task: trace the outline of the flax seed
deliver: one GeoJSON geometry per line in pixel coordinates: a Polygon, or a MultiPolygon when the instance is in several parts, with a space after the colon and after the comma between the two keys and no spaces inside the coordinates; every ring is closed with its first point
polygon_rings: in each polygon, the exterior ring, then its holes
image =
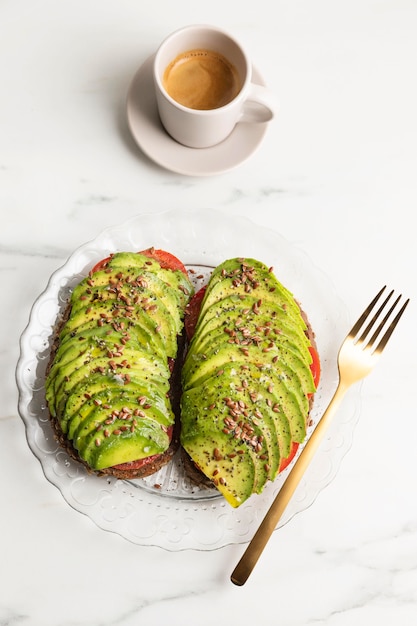
{"type": "Polygon", "coordinates": [[[219,461],[223,459],[223,457],[218,448],[215,448],[213,451],[213,456],[216,461],[219,461]]]}

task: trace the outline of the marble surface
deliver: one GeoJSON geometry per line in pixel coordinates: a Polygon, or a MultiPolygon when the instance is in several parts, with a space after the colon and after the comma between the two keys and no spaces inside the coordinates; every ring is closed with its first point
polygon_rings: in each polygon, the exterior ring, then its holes
{"type": "Polygon", "coordinates": [[[0,267],[3,289],[0,332],[1,405],[0,422],[1,513],[0,518],[0,625],[125,626],[142,623],[195,624],[259,623],[288,626],[415,625],[417,617],[417,520],[414,388],[417,374],[415,357],[416,247],[413,215],[417,202],[416,112],[417,4],[411,0],[355,0],[350,3],[286,1],[234,5],[214,0],[206,6],[179,0],[174,5],[90,0],[59,4],[50,0],[4,0],[0,5],[0,211],[0,267]],[[210,207],[272,228],[306,252],[331,280],[353,320],[383,283],[408,294],[412,301],[381,362],[361,387],[361,411],[351,447],[336,476],[310,508],[276,531],[245,588],[234,587],[228,579],[245,546],[232,544],[217,550],[167,551],[157,547],[135,545],[116,534],[104,531],[66,503],[58,490],[46,480],[39,462],[27,445],[24,425],[18,414],[15,368],[19,355],[19,338],[27,323],[32,304],[45,287],[49,277],[79,245],[95,237],[103,229],[142,213],[184,208],[197,212],[210,207]],[[270,88],[278,94],[282,109],[256,152],[236,169],[211,177],[189,177],[169,172],[152,163],[135,144],[126,125],[125,96],[135,71],[170,31],[193,21],[219,24],[241,38],[270,88]]]}

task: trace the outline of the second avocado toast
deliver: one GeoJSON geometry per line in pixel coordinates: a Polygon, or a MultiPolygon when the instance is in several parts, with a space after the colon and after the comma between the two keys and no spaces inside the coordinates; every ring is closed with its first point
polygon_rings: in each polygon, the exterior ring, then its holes
{"type": "Polygon", "coordinates": [[[312,331],[294,297],[276,278],[269,267],[253,259],[234,258],[224,262],[213,271],[204,295],[199,316],[182,371],[181,428],[181,444],[196,466],[217,488],[232,506],[238,507],[254,493],[260,493],[268,481],[272,481],[286,465],[285,461],[304,439],[313,396],[318,381],[319,367],[312,331]]]}

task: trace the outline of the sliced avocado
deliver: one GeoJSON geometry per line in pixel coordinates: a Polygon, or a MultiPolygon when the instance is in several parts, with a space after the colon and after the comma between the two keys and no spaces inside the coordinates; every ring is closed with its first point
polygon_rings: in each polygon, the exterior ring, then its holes
{"type": "Polygon", "coordinates": [[[266,480],[273,480],[278,473],[281,458],[288,458],[293,442],[302,442],[305,437],[310,395],[316,391],[310,366],[312,361],[306,323],[299,307],[292,295],[275,277],[266,266],[252,259],[230,259],[214,270],[206,289],[199,317],[182,371],[183,393],[181,403],[182,427],[181,442],[198,466],[212,479],[216,465],[204,444],[205,438],[220,451],[220,456],[235,445],[249,448],[253,456],[242,454],[234,484],[234,467],[228,462],[227,488],[216,486],[234,506],[238,506],[253,493],[260,493],[266,480]],[[251,447],[242,435],[243,425],[258,438],[263,448],[251,447]],[[242,474],[248,470],[248,483],[243,483],[242,474]]]}
{"type": "Polygon", "coordinates": [[[136,266],[132,265],[125,267],[122,265],[118,265],[114,258],[112,263],[106,269],[100,270],[91,274],[74,290],[74,294],[78,291],[77,297],[84,295],[90,295],[96,288],[106,286],[116,289],[124,285],[130,286],[133,292],[146,286],[150,286],[152,280],[156,277],[158,286],[162,284],[172,292],[175,299],[179,299],[182,308],[193,294],[194,290],[192,283],[186,275],[180,271],[174,271],[160,268],[157,264],[154,268],[149,268],[145,265],[136,266]]]}
{"type": "Polygon", "coordinates": [[[169,369],[167,363],[162,361],[157,355],[152,355],[140,346],[126,346],[120,356],[109,354],[107,345],[96,344],[88,344],[88,348],[80,353],[75,352],[74,358],[61,365],[59,361],[51,367],[50,377],[56,393],[62,383],[69,380],[70,376],[86,365],[89,365],[92,372],[99,368],[104,368],[105,371],[111,371],[116,372],[124,367],[134,370],[139,369],[147,373],[153,377],[167,379],[170,375],[169,369]]]}
{"type": "MultiPolygon", "coordinates": [[[[71,391],[63,400],[62,406],[58,403],[62,396],[57,397],[56,410],[56,414],[59,415],[59,422],[62,430],[66,435],[69,425],[77,414],[81,420],[89,413],[92,408],[98,404],[105,404],[111,399],[116,383],[110,377],[97,374],[93,374],[87,383],[83,381],[77,385],[71,391]]],[[[124,390],[124,385],[121,380],[117,387],[120,395],[124,390]]]]}
{"type": "Polygon", "coordinates": [[[72,360],[82,355],[108,354],[109,359],[116,357],[122,356],[125,351],[132,350],[139,350],[152,356],[156,355],[159,360],[164,361],[166,354],[162,349],[155,349],[153,343],[147,340],[147,334],[140,332],[133,332],[129,334],[115,330],[112,326],[108,327],[104,326],[89,329],[87,330],[79,329],[69,338],[65,341],[61,342],[55,354],[53,365],[51,369],[52,375],[55,370],[72,360]]]}
{"type": "Polygon", "coordinates": [[[110,269],[117,269],[124,273],[127,269],[131,274],[135,274],[139,269],[143,269],[156,273],[165,282],[170,286],[184,294],[184,298],[183,307],[194,292],[194,288],[188,276],[181,271],[161,268],[157,261],[141,254],[133,253],[115,253],[106,266],[110,269]]]}
{"type": "Polygon", "coordinates": [[[199,318],[199,322],[191,344],[191,348],[197,341],[201,341],[221,329],[232,337],[234,332],[238,334],[246,331],[252,336],[269,337],[273,339],[280,335],[307,347],[311,344],[305,333],[306,327],[304,321],[300,315],[294,316],[273,303],[263,303],[259,308],[257,299],[250,296],[241,297],[237,296],[228,296],[217,303],[217,305],[209,308],[203,318],[199,318]]]}
{"type": "Polygon", "coordinates": [[[211,277],[202,303],[201,314],[203,316],[212,303],[218,301],[231,294],[244,296],[251,295],[263,301],[273,301],[280,304],[285,308],[297,314],[299,313],[298,307],[292,295],[276,278],[264,264],[252,259],[233,259],[223,263],[214,270],[211,277]]]}
{"type": "MultiPolygon", "coordinates": [[[[309,404],[308,398],[301,393],[299,386],[293,384],[291,379],[267,368],[258,369],[258,373],[255,369],[252,373],[252,382],[259,381],[260,388],[258,388],[259,398],[262,404],[261,412],[269,407],[277,419],[277,431],[280,435],[279,442],[283,436],[288,446],[291,445],[287,438],[289,432],[291,441],[301,443],[305,437],[306,427],[306,415],[308,414],[309,404]]],[[[282,450],[280,455],[284,458],[288,457],[289,450],[282,450]]]]}
{"type": "Polygon", "coordinates": [[[98,470],[162,453],[170,446],[170,438],[163,428],[153,420],[142,420],[140,424],[132,430],[127,425],[117,421],[110,427],[108,437],[104,433],[104,429],[92,431],[79,443],[80,447],[78,451],[81,458],[85,460],[92,469],[98,470]]]}
{"type": "Polygon", "coordinates": [[[152,333],[159,334],[169,356],[175,356],[177,348],[177,336],[175,324],[165,307],[161,307],[150,305],[146,310],[139,304],[133,307],[111,300],[104,300],[94,305],[88,304],[73,313],[67,322],[60,336],[61,340],[68,334],[73,332],[87,321],[91,321],[95,320],[98,323],[116,323],[121,318],[130,318],[134,324],[137,320],[145,325],[152,333]]]}
{"type": "Polygon", "coordinates": [[[116,267],[124,272],[132,270],[132,268],[146,268],[153,271],[159,272],[161,269],[160,265],[157,260],[142,254],[134,252],[117,252],[112,254],[106,264],[106,267],[110,269],[116,267]]]}
{"type": "Polygon", "coordinates": [[[229,319],[235,318],[239,325],[252,322],[274,325],[278,331],[292,326],[297,334],[305,333],[307,328],[299,308],[297,311],[286,309],[272,301],[262,300],[251,295],[237,295],[231,294],[220,300],[215,304],[207,308],[203,316],[199,317],[197,328],[198,332],[203,332],[204,328],[208,329],[211,323],[214,327],[218,321],[219,325],[229,319]]]}
{"type": "MultiPolygon", "coordinates": [[[[97,327],[96,332],[86,335],[83,333],[75,334],[70,341],[60,344],[54,358],[54,362],[50,370],[51,378],[55,375],[56,370],[60,369],[66,364],[83,355],[93,356],[96,354],[108,353],[110,359],[115,352],[118,353],[124,349],[126,345],[133,347],[137,347],[136,337],[133,341],[127,342],[124,346],[121,342],[122,336],[114,331],[107,331],[97,327]]],[[[148,353],[148,350],[144,345],[139,346],[148,353]]]]}
{"type": "MultiPolygon", "coordinates": [[[[303,345],[301,346],[295,334],[290,332],[281,332],[278,334],[271,332],[265,335],[264,327],[251,323],[247,323],[238,328],[232,325],[204,333],[202,337],[198,336],[196,340],[191,342],[189,350],[190,360],[195,355],[202,354],[207,357],[215,347],[218,351],[221,346],[229,345],[234,345],[239,347],[241,351],[246,351],[249,346],[254,345],[258,350],[265,354],[269,352],[276,359],[280,353],[288,351],[297,354],[299,358],[303,361],[309,370],[312,359],[310,352],[303,345]]],[[[265,327],[270,331],[272,327],[265,327]]]]}
{"type": "Polygon", "coordinates": [[[270,417],[269,413],[262,415],[251,399],[249,391],[241,386],[241,377],[234,375],[227,378],[227,388],[223,386],[222,381],[216,377],[206,380],[202,385],[195,387],[184,393],[181,401],[182,419],[182,431],[185,436],[204,433],[206,428],[215,429],[229,435],[233,442],[248,446],[258,453],[257,462],[261,464],[269,481],[275,477],[279,467],[280,453],[276,448],[277,442],[277,434],[274,421],[270,417]],[[204,413],[201,409],[201,398],[204,398],[204,413]],[[207,419],[208,413],[213,416],[211,420],[207,419]]]}
{"type": "Polygon", "coordinates": [[[138,397],[141,398],[148,395],[153,398],[152,403],[165,403],[169,389],[169,379],[164,380],[160,378],[150,377],[147,371],[137,370],[132,372],[131,368],[120,368],[116,372],[105,370],[101,373],[100,371],[91,371],[87,365],[82,368],[84,371],[78,371],[71,376],[67,382],[67,385],[62,385],[56,394],[54,402],[55,412],[64,426],[71,415],[71,411],[76,410],[73,406],[82,405],[83,399],[80,395],[80,389],[84,389],[84,394],[89,392],[86,388],[91,384],[91,393],[98,392],[100,384],[110,387],[116,398],[120,396],[129,393],[131,389],[138,389],[138,397]],[[68,410],[69,414],[67,414],[67,404],[73,397],[73,403],[68,405],[68,410]],[[156,389],[158,389],[158,394],[159,402],[156,401],[156,389]],[[147,392],[145,395],[144,388],[147,392]]]}
{"type": "Polygon", "coordinates": [[[80,326],[73,332],[64,336],[60,344],[59,348],[62,352],[71,345],[71,340],[81,340],[93,337],[103,336],[106,338],[113,336],[120,345],[124,345],[132,339],[150,352],[156,352],[162,356],[165,356],[165,350],[162,342],[160,336],[150,331],[145,324],[142,324],[142,320],[138,320],[134,323],[126,318],[122,318],[114,322],[108,322],[98,325],[96,320],[86,322],[80,326]]]}
{"type": "Polygon", "coordinates": [[[53,393],[58,400],[61,394],[67,396],[75,385],[84,380],[92,374],[100,372],[104,375],[115,376],[117,380],[131,380],[136,377],[144,381],[150,381],[159,384],[165,384],[168,388],[168,382],[170,373],[168,368],[163,368],[158,360],[150,361],[148,355],[133,351],[130,355],[125,353],[123,357],[118,359],[113,359],[114,367],[110,366],[108,357],[97,358],[83,361],[83,357],[76,359],[63,367],[53,382],[51,393],[53,393]],[[127,365],[121,364],[126,361],[127,365]]]}
{"type": "Polygon", "coordinates": [[[105,415],[110,416],[110,409],[107,408],[107,402],[114,401],[110,392],[106,390],[97,394],[92,398],[83,403],[79,410],[71,414],[66,414],[66,420],[61,420],[60,424],[62,429],[66,428],[66,433],[69,438],[77,449],[77,445],[75,439],[77,432],[81,425],[92,424],[91,429],[102,423],[103,417],[105,415]]]}
{"type": "MultiPolygon", "coordinates": [[[[287,392],[286,388],[282,389],[282,381],[273,375],[266,374],[264,369],[251,364],[242,364],[238,367],[236,363],[232,363],[224,367],[223,374],[215,379],[215,384],[224,389],[226,394],[232,389],[243,394],[243,402],[251,409],[252,419],[266,421],[271,432],[275,432],[275,436],[278,444],[280,457],[286,458],[290,452],[291,444],[291,432],[298,432],[300,425],[304,423],[305,404],[302,409],[296,399],[287,392]],[[227,385],[225,389],[223,380],[227,385]]],[[[191,390],[202,389],[201,385],[191,390]]]]}
{"type": "Polygon", "coordinates": [[[86,316],[85,321],[83,321],[71,331],[64,327],[60,335],[60,345],[64,345],[76,335],[87,337],[96,335],[98,328],[102,329],[105,334],[110,334],[114,330],[120,333],[122,343],[131,337],[135,338],[137,342],[162,355],[166,355],[165,345],[160,334],[155,332],[156,324],[144,311],[141,315],[134,318],[130,317],[109,317],[104,308],[102,313],[107,317],[91,319],[86,316]]]}
{"type": "MultiPolygon", "coordinates": [[[[135,382],[131,382],[127,385],[121,386],[108,377],[100,377],[107,382],[98,380],[95,384],[91,381],[89,385],[79,385],[71,392],[66,401],[64,411],[60,412],[60,425],[63,432],[68,434],[68,438],[72,440],[78,436],[78,428],[91,418],[93,408],[97,407],[101,410],[107,411],[108,419],[120,409],[126,407],[137,419],[150,416],[164,426],[168,426],[174,423],[174,415],[167,397],[162,397],[156,393],[152,393],[151,386],[147,388],[135,382]],[[80,389],[89,389],[87,394],[80,393],[80,389]]],[[[157,386],[153,384],[153,390],[157,391],[157,386]]]]}
{"type": "MultiPolygon", "coordinates": [[[[306,428],[305,422],[308,411],[308,399],[302,392],[300,388],[300,382],[295,372],[294,372],[281,363],[279,368],[264,365],[258,368],[262,375],[268,377],[271,381],[275,382],[275,393],[277,400],[289,422],[292,438],[296,441],[301,442],[305,436],[306,428]]],[[[250,363],[243,360],[239,361],[238,360],[225,363],[213,373],[220,378],[226,377],[226,373],[230,366],[237,368],[247,367],[250,363]]],[[[203,377],[198,379],[193,386],[200,385],[211,376],[206,373],[203,377]]],[[[184,387],[184,393],[193,387],[184,387]]]]}
{"type": "Polygon", "coordinates": [[[203,435],[186,436],[182,437],[182,446],[202,472],[214,483],[219,491],[233,507],[237,507],[246,500],[256,491],[258,482],[256,471],[255,455],[249,448],[234,444],[226,435],[216,432],[205,431],[203,435]]]}
{"type": "Polygon", "coordinates": [[[155,275],[150,272],[144,272],[132,282],[120,281],[109,279],[112,275],[102,271],[83,281],[76,287],[72,295],[72,309],[74,314],[80,309],[98,300],[102,302],[108,300],[119,302],[122,306],[131,307],[139,304],[141,308],[161,307],[164,314],[168,312],[175,322],[176,334],[180,334],[183,324],[181,307],[185,295],[168,285],[155,275]],[[104,282],[107,278],[108,283],[104,282]]]}
{"type": "Polygon", "coordinates": [[[73,388],[60,412],[63,416],[61,420],[61,426],[64,430],[65,423],[80,411],[81,407],[88,402],[99,402],[100,405],[107,404],[111,407],[114,400],[122,399],[126,402],[130,398],[134,399],[134,405],[141,410],[145,407],[152,406],[164,416],[160,422],[168,425],[173,423],[174,417],[166,394],[160,386],[149,381],[145,383],[139,379],[132,380],[127,384],[107,375],[96,374],[88,378],[87,382],[83,381],[73,388]],[[104,399],[102,394],[104,391],[104,399]]]}
{"type": "MultiPolygon", "coordinates": [[[[168,419],[164,412],[160,412],[155,406],[150,406],[145,410],[138,405],[135,395],[128,397],[114,398],[108,398],[111,404],[107,405],[105,401],[99,405],[95,404],[95,409],[87,413],[82,409],[71,418],[68,432],[68,436],[73,442],[74,446],[79,450],[83,443],[93,430],[99,432],[102,428],[111,432],[110,426],[117,422],[124,432],[128,428],[138,428],[142,425],[147,425],[151,421],[160,425],[163,429],[172,423],[172,419],[168,419]]],[[[103,401],[105,397],[103,394],[103,401]]]]}
{"type": "Polygon", "coordinates": [[[183,381],[184,390],[199,384],[208,377],[222,369],[226,364],[231,362],[259,364],[273,371],[287,375],[300,386],[304,394],[314,393],[315,389],[314,382],[310,368],[300,357],[297,353],[288,348],[283,349],[279,346],[274,346],[269,352],[263,352],[255,345],[240,346],[235,344],[222,343],[219,347],[210,344],[210,350],[204,353],[193,353],[187,356],[183,369],[183,381]]]}
{"type": "MultiPolygon", "coordinates": [[[[140,319],[145,312],[149,317],[155,321],[154,328],[169,339],[174,347],[176,346],[177,336],[181,331],[181,324],[178,318],[178,312],[174,317],[172,313],[173,308],[168,309],[164,302],[153,294],[151,290],[146,289],[141,292],[138,302],[132,303],[128,300],[126,302],[113,296],[104,288],[98,301],[99,305],[93,309],[98,320],[106,310],[102,308],[105,303],[110,302],[110,309],[108,312],[113,318],[118,317],[120,313],[135,320],[136,318],[140,319]]],[[[72,318],[76,324],[80,311],[83,316],[92,305],[93,301],[90,302],[80,301],[77,306],[73,303],[72,312],[72,318]]]]}

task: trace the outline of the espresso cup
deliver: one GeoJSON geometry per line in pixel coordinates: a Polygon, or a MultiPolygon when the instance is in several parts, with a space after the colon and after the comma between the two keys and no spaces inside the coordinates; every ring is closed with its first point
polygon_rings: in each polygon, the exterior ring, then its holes
{"type": "Polygon", "coordinates": [[[252,82],[252,66],[244,49],[231,35],[216,27],[208,25],[190,25],[175,31],[162,42],[155,55],[153,65],[153,73],[157,106],[162,124],[169,135],[179,143],[192,148],[206,148],[216,145],[228,137],[238,123],[268,123],[278,111],[278,103],[273,94],[265,87],[252,82]]]}

